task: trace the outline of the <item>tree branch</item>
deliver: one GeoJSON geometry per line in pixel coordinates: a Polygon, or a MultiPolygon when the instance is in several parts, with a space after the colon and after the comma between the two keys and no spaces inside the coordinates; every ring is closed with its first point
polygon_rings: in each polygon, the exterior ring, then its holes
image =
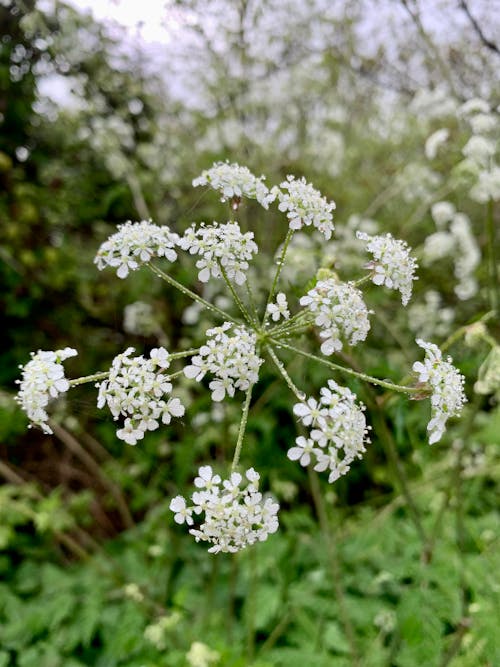
{"type": "Polygon", "coordinates": [[[481,27],[477,21],[471,13],[469,8],[465,0],[459,0],[459,5],[466,15],[470,23],[483,45],[493,52],[500,56],[500,49],[497,44],[492,41],[486,37],[481,27]]]}

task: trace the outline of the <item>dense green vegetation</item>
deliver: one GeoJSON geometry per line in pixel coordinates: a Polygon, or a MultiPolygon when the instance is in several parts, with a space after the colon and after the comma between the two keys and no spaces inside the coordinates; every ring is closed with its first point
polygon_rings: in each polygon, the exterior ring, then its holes
{"type": "MultiPolygon", "coordinates": [[[[180,36],[165,47],[166,71],[160,77],[143,51],[63,2],[0,1],[0,307],[3,320],[0,376],[0,667],[109,667],[242,666],[493,667],[499,663],[498,502],[500,419],[498,284],[499,157],[499,47],[489,37],[498,18],[481,2],[475,14],[462,2],[457,29],[440,37],[426,30],[417,3],[403,2],[395,14],[397,38],[369,53],[362,40],[365,3],[339,3],[329,12],[323,2],[177,2],[169,8],[185,18],[180,36]],[[19,369],[33,351],[76,346],[79,356],[66,362],[67,375],[74,378],[109,368],[113,357],[132,344],[139,354],[161,344],[171,351],[201,346],[214,318],[144,269],[120,281],[112,271],[97,272],[93,259],[101,243],[125,220],[151,219],[181,233],[193,222],[227,221],[229,209],[212,190],[192,188],[191,181],[216,160],[243,163],[274,186],[289,174],[302,175],[337,205],[333,240],[298,233],[291,246],[281,285],[292,305],[313,286],[319,269],[334,270],[345,279],[358,279],[365,259],[355,241],[356,228],[406,239],[420,264],[410,306],[402,309],[399,296],[370,284],[363,288],[373,319],[368,341],[331,359],[391,382],[408,382],[412,363],[422,357],[416,336],[438,344],[465,376],[468,403],[437,445],[428,446],[429,400],[413,401],[351,378],[346,382],[365,404],[372,441],[363,459],[334,484],[286,457],[299,431],[292,413],[293,395],[266,362],[254,391],[241,462],[260,471],[263,486],[280,502],[280,530],[264,542],[235,554],[210,554],[173,520],[170,499],[189,490],[199,466],[211,462],[223,475],[230,468],[243,397],[213,404],[206,386],[175,379],[187,413],[131,447],[118,439],[112,416],[97,409],[93,384],[78,387],[51,409],[53,436],[31,428],[14,400],[19,369]],[[141,300],[152,315],[142,328],[126,322],[125,309],[141,300]],[[67,88],[68,105],[59,105],[42,92],[56,79],[67,88]],[[487,165],[471,152],[478,137],[486,141],[487,165]],[[184,98],[168,83],[181,66],[184,98]],[[464,104],[476,97],[490,110],[468,111],[464,104]],[[492,173],[492,187],[484,196],[483,173],[492,173]],[[449,218],[438,213],[443,200],[453,208],[449,218]]],[[[288,224],[275,205],[267,212],[250,200],[237,211],[242,229],[253,231],[260,250],[252,277],[263,306],[272,275],[268,271],[288,224]]],[[[332,377],[345,383],[347,378],[284,349],[280,355],[291,377],[310,397],[332,377]]],[[[228,295],[222,282],[202,284],[188,254],[167,269],[174,278],[225,309],[228,295]]],[[[319,354],[312,335],[298,339],[303,350],[319,354]]]]}

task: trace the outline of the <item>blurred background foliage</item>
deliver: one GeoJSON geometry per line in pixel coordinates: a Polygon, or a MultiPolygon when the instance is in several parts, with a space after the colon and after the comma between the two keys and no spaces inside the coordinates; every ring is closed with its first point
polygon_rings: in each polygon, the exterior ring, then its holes
{"type": "MultiPolygon", "coordinates": [[[[0,376],[0,667],[251,665],[490,667],[499,664],[498,621],[500,614],[498,502],[500,411],[493,397],[472,390],[492,346],[469,326],[492,310],[487,260],[492,244],[485,231],[486,206],[469,198],[471,174],[460,168],[461,150],[471,133],[455,111],[465,100],[482,95],[495,107],[500,103],[498,25],[498,2],[431,3],[449,15],[454,31],[430,30],[420,3],[407,1],[384,4],[390,18],[377,40],[377,2],[180,0],[166,4],[166,15],[182,32],[164,47],[165,68],[155,68],[147,51],[126,34],[62,2],[2,0],[0,6],[0,306],[2,314],[0,376]],[[344,279],[358,278],[361,265],[353,230],[360,226],[407,239],[422,263],[410,311],[402,310],[395,295],[367,288],[367,300],[374,313],[369,342],[344,361],[380,377],[401,380],[415,359],[415,334],[446,344],[467,380],[468,406],[440,445],[426,446],[427,404],[391,398],[353,382],[352,387],[367,405],[373,441],[364,459],[332,487],[288,460],[285,454],[297,431],[290,409],[293,399],[267,367],[256,391],[244,452],[244,462],[255,466],[282,506],[280,531],[267,542],[236,556],[211,556],[172,522],[169,499],[189,486],[199,464],[211,460],[222,468],[230,460],[241,408],[238,401],[211,405],[208,392],[180,380],[179,390],[188,409],[182,422],[148,435],[137,448],[116,440],[113,421],[96,410],[94,387],[83,386],[54,408],[53,438],[30,429],[13,401],[18,368],[33,350],[75,346],[80,354],[67,365],[72,378],[107,368],[115,355],[131,344],[141,353],[159,343],[175,350],[199,344],[212,320],[170,289],[138,271],[122,282],[110,272],[98,273],[92,261],[98,247],[121,221],[150,218],[181,233],[191,222],[225,220],[228,211],[214,194],[192,189],[190,181],[215,160],[243,163],[274,185],[289,173],[304,177],[337,203],[336,238],[331,244],[298,234],[284,278],[289,294],[300,297],[319,267],[334,267],[344,279]],[[469,295],[457,292],[456,254],[427,261],[424,240],[436,230],[430,206],[445,198],[470,219],[471,245],[479,257],[467,276],[469,295]],[[446,148],[430,161],[423,151],[427,137],[443,126],[450,132],[446,148]],[[150,325],[136,328],[124,319],[125,308],[139,301],[145,302],[150,325]],[[50,92],[63,86],[64,102],[50,92]]],[[[252,274],[264,289],[269,283],[269,254],[275,253],[286,226],[282,215],[247,203],[238,214],[242,227],[254,231],[259,245],[266,253],[252,274]]],[[[322,368],[283,354],[289,372],[307,394],[315,394],[329,376],[322,368]]],[[[222,287],[197,284],[192,262],[184,258],[171,268],[176,278],[214,299],[227,299],[222,287]]],[[[498,317],[486,317],[490,339],[499,341],[498,317]]]]}

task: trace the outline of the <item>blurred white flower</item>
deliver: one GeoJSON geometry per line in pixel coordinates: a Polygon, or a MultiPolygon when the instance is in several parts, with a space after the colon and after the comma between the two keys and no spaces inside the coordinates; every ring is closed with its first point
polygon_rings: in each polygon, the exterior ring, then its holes
{"type": "Polygon", "coordinates": [[[218,652],[211,649],[205,644],[201,642],[193,642],[188,653],[186,654],[186,658],[190,666],[191,667],[209,667],[213,664],[218,662],[220,658],[220,654],[218,652]]]}
{"type": "Polygon", "coordinates": [[[445,128],[441,128],[428,137],[425,144],[425,154],[428,160],[433,160],[436,156],[440,147],[448,140],[449,134],[449,130],[445,128]]]}
{"type": "Polygon", "coordinates": [[[451,202],[445,201],[441,201],[433,204],[431,208],[431,214],[434,221],[437,227],[441,228],[448,222],[452,219],[456,211],[455,206],[451,202]]]}

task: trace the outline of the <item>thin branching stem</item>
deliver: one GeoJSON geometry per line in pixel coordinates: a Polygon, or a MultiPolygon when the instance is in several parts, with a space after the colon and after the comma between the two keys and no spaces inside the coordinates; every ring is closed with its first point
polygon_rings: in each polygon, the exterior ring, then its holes
{"type": "Polygon", "coordinates": [[[280,255],[279,259],[277,261],[277,267],[271,288],[267,299],[266,306],[263,317],[262,326],[264,326],[267,320],[268,314],[268,307],[273,301],[276,289],[281,272],[284,265],[285,260],[288,248],[292,238],[294,234],[294,230],[289,228],[283,244],[283,248],[280,255]]]}
{"type": "Polygon", "coordinates": [[[302,402],[304,399],[304,394],[298,388],[294,383],[288,374],[283,363],[279,359],[275,353],[271,346],[267,345],[265,348],[287,385],[298,400],[302,402]]]}
{"type": "Polygon", "coordinates": [[[247,390],[238,432],[237,442],[235,448],[231,469],[232,473],[236,470],[239,464],[242,446],[247,424],[253,388],[253,383],[247,390]]]}
{"type": "Polygon", "coordinates": [[[75,379],[69,380],[69,385],[72,387],[82,385],[90,382],[94,382],[99,381],[105,379],[109,376],[109,370],[104,372],[99,372],[88,376],[84,376],[75,379]]]}
{"type": "Polygon", "coordinates": [[[212,312],[226,321],[237,323],[237,320],[223,310],[205,300],[205,299],[189,289],[164,272],[156,266],[150,263],[146,264],[146,266],[159,277],[170,285],[174,287],[187,296],[199,303],[212,312]]]}
{"type": "Polygon", "coordinates": [[[253,326],[253,321],[246,307],[243,303],[236,290],[229,278],[225,269],[219,259],[218,265],[224,280],[226,283],[232,295],[235,302],[247,323],[253,326]]]}
{"type": "Polygon", "coordinates": [[[288,344],[280,340],[275,340],[272,338],[269,340],[277,346],[318,362],[332,369],[355,377],[368,383],[377,385],[389,390],[401,393],[410,394],[421,394],[422,389],[400,385],[365,374],[327,360],[288,344]]]}

